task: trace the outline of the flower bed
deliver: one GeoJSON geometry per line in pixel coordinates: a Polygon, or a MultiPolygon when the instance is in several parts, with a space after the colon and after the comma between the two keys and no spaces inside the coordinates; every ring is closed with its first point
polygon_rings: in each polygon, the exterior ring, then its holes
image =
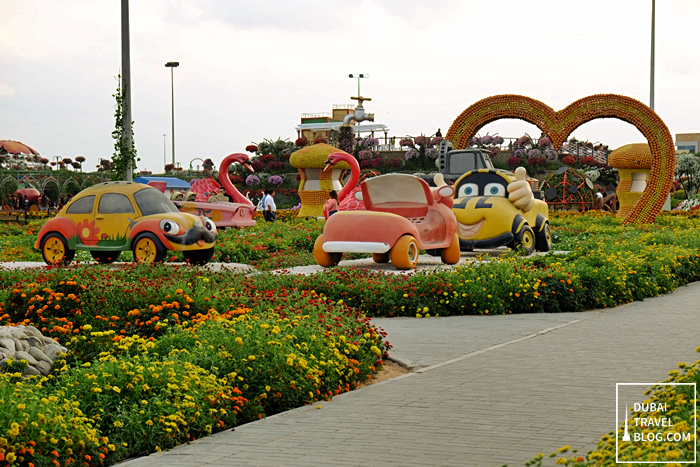
{"type": "Polygon", "coordinates": [[[243,289],[228,277],[225,284],[195,268],[131,266],[123,271],[81,266],[70,268],[23,271],[19,280],[16,272],[0,271],[0,325],[30,324],[70,348],[69,356],[53,365],[54,375],[20,381],[21,364],[12,363],[0,382],[0,399],[5,401],[0,412],[0,427],[9,427],[0,433],[0,454],[7,460],[44,465],[64,465],[87,460],[90,465],[110,464],[129,457],[146,454],[255,419],[348,391],[370,378],[380,367],[388,345],[382,341],[383,333],[375,329],[364,316],[340,302],[331,301],[315,292],[284,288],[275,290],[243,289]]]}
{"type": "Polygon", "coordinates": [[[672,291],[680,285],[697,280],[700,269],[700,218],[662,215],[655,225],[635,226],[622,226],[620,220],[610,215],[598,213],[552,215],[554,230],[555,248],[569,253],[524,257],[512,251],[489,261],[450,269],[426,270],[408,275],[401,275],[351,268],[335,268],[310,276],[290,275],[256,276],[238,279],[243,286],[270,289],[291,287],[323,293],[333,300],[343,300],[370,316],[408,316],[580,311],[613,306],[672,291]]]}

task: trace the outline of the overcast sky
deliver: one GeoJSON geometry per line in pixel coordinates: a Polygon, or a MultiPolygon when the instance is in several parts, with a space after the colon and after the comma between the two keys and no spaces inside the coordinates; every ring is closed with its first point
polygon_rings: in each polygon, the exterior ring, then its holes
{"type": "MultiPolygon", "coordinates": [[[[348,78],[348,73],[367,73],[371,77],[362,81],[362,94],[373,99],[364,108],[391,129],[390,136],[432,134],[440,127],[444,135],[457,115],[478,100],[496,94],[524,94],[559,109],[580,98],[594,93],[619,93],[649,103],[651,15],[651,0],[358,0],[130,0],[132,104],[136,147],[141,160],[138,168],[162,172],[165,134],[168,162],[171,158],[171,84],[167,61],[180,61],[180,67],[174,70],[176,158],[185,167],[194,158],[212,158],[217,165],[228,153],[243,152],[246,144],[279,137],[295,140],[301,113],[330,112],[333,104],[350,104],[358,82],[348,78]]],[[[114,93],[121,64],[120,0],[0,0],[3,24],[0,43],[0,138],[25,142],[46,157],[84,155],[90,168],[113,154],[114,93]]],[[[700,0],[657,0],[656,5],[656,110],[673,133],[700,132],[700,0]]],[[[574,131],[574,137],[615,146],[645,140],[630,124],[610,119],[591,122],[574,131]]],[[[481,132],[516,138],[527,132],[537,137],[540,131],[522,121],[504,120],[487,125],[481,132]]]]}

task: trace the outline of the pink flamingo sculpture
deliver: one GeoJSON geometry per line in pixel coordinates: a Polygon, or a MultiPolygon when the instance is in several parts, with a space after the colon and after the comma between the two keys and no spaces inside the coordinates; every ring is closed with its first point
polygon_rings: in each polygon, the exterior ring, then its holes
{"type": "MultiPolygon", "coordinates": [[[[235,153],[225,157],[220,166],[219,176],[222,184],[226,190],[233,198],[235,202],[221,201],[213,201],[217,198],[211,198],[207,201],[199,201],[173,200],[174,204],[182,211],[205,217],[211,218],[218,227],[232,227],[236,228],[256,225],[254,218],[256,207],[251,201],[240,193],[231,182],[228,172],[229,166],[235,162],[239,162],[252,172],[253,170],[249,163],[249,158],[246,154],[235,153]]],[[[208,187],[219,185],[212,179],[204,179],[209,182],[208,187]]]]}
{"type": "Polygon", "coordinates": [[[221,183],[229,194],[233,197],[236,203],[252,205],[253,207],[253,203],[239,192],[231,182],[228,171],[229,166],[234,162],[238,162],[245,166],[249,171],[254,172],[249,162],[249,156],[242,153],[234,153],[225,157],[220,166],[219,171],[219,175],[221,183]]]}
{"type": "MultiPolygon", "coordinates": [[[[351,173],[349,181],[338,194],[339,210],[346,211],[352,211],[365,210],[364,202],[355,199],[354,194],[358,189],[358,182],[360,178],[360,168],[358,162],[353,156],[343,152],[336,152],[329,155],[324,170],[328,169],[332,166],[342,161],[347,162],[351,168],[351,173]],[[346,197],[347,201],[343,202],[346,197]]],[[[324,216],[328,220],[328,211],[324,206],[324,216]]]]}

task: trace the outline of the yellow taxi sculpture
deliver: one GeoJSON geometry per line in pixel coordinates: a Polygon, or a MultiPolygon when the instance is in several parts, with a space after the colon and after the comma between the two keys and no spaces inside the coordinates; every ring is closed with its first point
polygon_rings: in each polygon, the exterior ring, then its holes
{"type": "Polygon", "coordinates": [[[193,264],[205,264],[212,258],[218,233],[215,224],[210,219],[179,211],[172,201],[156,188],[135,182],[104,182],[86,189],[79,193],[52,219],[41,228],[35,246],[41,252],[46,263],[50,265],[68,264],[73,260],[76,249],[88,250],[99,263],[110,263],[117,260],[123,250],[132,250],[136,262],[146,263],[164,261],[167,251],[182,251],[186,260],[193,264]]]}
{"type": "Polygon", "coordinates": [[[512,248],[522,246],[526,254],[530,254],[536,250],[545,252],[551,250],[552,240],[548,217],[548,207],[545,201],[536,199],[529,184],[526,180],[527,174],[523,166],[515,170],[515,176],[492,169],[483,169],[467,172],[455,182],[455,197],[452,209],[457,220],[457,231],[461,250],[467,251],[505,246],[512,248]]]}

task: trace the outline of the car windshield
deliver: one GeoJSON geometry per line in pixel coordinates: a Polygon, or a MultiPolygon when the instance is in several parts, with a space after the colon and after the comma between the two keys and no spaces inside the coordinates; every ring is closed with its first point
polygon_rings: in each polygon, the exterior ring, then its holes
{"type": "Polygon", "coordinates": [[[155,214],[179,212],[177,208],[165,195],[155,188],[145,188],[133,194],[139,209],[144,217],[155,214]]]}
{"type": "Polygon", "coordinates": [[[381,205],[387,203],[413,203],[425,205],[429,204],[421,181],[415,177],[410,175],[396,174],[390,174],[370,179],[364,182],[366,184],[369,196],[373,205],[381,205]]]}

